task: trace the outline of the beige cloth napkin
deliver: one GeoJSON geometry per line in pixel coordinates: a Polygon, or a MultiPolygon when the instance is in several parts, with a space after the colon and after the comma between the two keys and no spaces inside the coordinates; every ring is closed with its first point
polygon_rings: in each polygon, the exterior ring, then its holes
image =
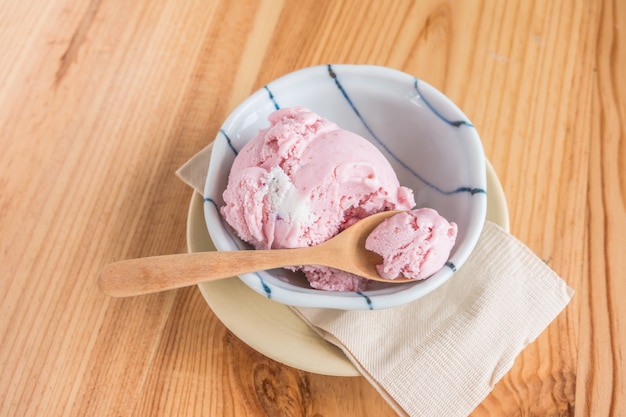
{"type": "MultiPolygon", "coordinates": [[[[435,291],[416,301],[396,308],[371,311],[343,311],[328,309],[292,307],[293,311],[325,340],[339,347],[399,415],[420,416],[466,416],[485,398],[502,376],[510,370],[517,355],[542,332],[570,301],[574,291],[522,243],[494,223],[487,222],[477,245],[471,256],[453,277],[435,291]]],[[[176,174],[199,192],[203,191],[212,146],[210,144],[179,169],[176,174]]]]}

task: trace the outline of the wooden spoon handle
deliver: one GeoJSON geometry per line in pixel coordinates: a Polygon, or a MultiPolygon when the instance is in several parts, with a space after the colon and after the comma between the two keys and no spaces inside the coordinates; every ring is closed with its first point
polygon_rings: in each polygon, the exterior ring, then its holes
{"type": "Polygon", "coordinates": [[[250,272],[286,266],[294,266],[316,262],[310,258],[316,254],[308,248],[297,249],[270,250],[220,251],[170,255],[124,260],[107,265],[101,272],[98,282],[99,288],[106,294],[117,297],[125,297],[151,293],[172,289],[195,285],[201,282],[223,279],[250,272]]]}

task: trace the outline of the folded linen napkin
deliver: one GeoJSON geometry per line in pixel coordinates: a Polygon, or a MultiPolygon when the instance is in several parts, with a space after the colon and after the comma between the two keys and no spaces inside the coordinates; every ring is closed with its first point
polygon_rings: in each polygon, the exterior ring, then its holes
{"type": "MultiPolygon", "coordinates": [[[[463,266],[441,287],[415,302],[391,309],[367,311],[345,311],[329,309],[292,307],[293,312],[323,338],[341,349],[349,359],[394,409],[399,415],[418,416],[466,416],[485,398],[502,376],[510,370],[517,355],[542,332],[570,301],[574,291],[524,244],[495,224],[488,221],[473,253],[463,266]]],[[[176,171],[179,177],[202,194],[212,148],[210,144],[176,171]]]]}

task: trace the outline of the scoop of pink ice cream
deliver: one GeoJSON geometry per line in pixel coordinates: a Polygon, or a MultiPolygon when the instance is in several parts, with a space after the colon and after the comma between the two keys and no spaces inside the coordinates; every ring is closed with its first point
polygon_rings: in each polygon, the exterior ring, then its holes
{"type": "MultiPolygon", "coordinates": [[[[270,127],[262,130],[240,150],[232,166],[227,187],[223,194],[225,204],[221,209],[222,215],[240,237],[258,249],[305,247],[324,242],[361,218],[385,210],[410,210],[415,204],[412,190],[400,185],[391,165],[377,148],[367,140],[338,126],[305,108],[297,107],[278,110],[269,116],[270,127]]],[[[314,288],[342,291],[363,290],[367,280],[334,269],[307,266],[302,269],[314,288]]]]}
{"type": "Polygon", "coordinates": [[[458,231],[455,223],[449,222],[434,210],[429,208],[421,208],[407,212],[399,213],[385,220],[373,230],[366,240],[365,248],[377,253],[383,257],[383,265],[377,265],[378,274],[383,278],[394,279],[400,276],[417,280],[429,277],[444,266],[455,243],[458,231]]]}

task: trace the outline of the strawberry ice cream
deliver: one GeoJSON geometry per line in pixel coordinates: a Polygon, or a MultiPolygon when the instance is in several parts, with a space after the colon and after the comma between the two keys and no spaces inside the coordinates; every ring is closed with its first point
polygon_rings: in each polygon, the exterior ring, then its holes
{"type": "Polygon", "coordinates": [[[385,220],[373,230],[366,240],[365,248],[377,253],[383,257],[383,264],[377,266],[378,273],[382,278],[394,279],[400,276],[418,280],[429,277],[443,267],[456,240],[457,232],[457,224],[449,222],[434,210],[429,208],[421,208],[407,212],[399,213],[385,220]]]}
{"type": "MultiPolygon", "coordinates": [[[[269,116],[270,127],[262,130],[240,150],[232,166],[227,187],[223,194],[225,204],[221,209],[222,215],[241,238],[259,249],[304,247],[321,244],[360,219],[375,213],[388,210],[410,210],[415,204],[412,190],[401,186],[391,165],[376,147],[365,139],[340,127],[305,108],[295,107],[278,110],[269,116]]],[[[368,280],[351,274],[322,266],[301,266],[312,288],[339,291],[354,291],[366,289],[368,280]]]]}

